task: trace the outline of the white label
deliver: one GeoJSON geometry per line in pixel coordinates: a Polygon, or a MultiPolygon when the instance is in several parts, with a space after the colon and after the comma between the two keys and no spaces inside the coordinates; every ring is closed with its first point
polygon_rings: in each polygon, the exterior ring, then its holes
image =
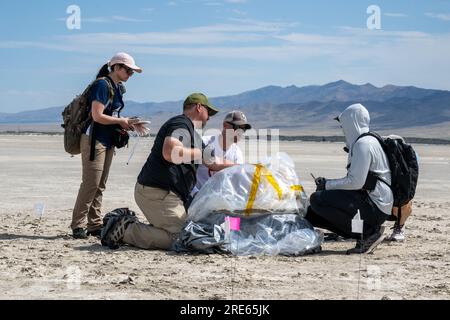
{"type": "Polygon", "coordinates": [[[360,212],[358,209],[357,213],[352,220],[352,233],[358,233],[362,234],[363,232],[363,224],[364,220],[361,220],[360,216],[360,212]]]}

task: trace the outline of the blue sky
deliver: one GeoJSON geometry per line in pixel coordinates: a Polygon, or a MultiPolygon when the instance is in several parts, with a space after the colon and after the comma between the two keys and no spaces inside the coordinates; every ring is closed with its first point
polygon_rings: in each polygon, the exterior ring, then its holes
{"type": "Polygon", "coordinates": [[[130,53],[144,70],[143,74],[135,75],[128,81],[126,99],[143,102],[152,101],[181,100],[190,92],[201,91],[212,97],[239,93],[268,85],[298,85],[323,84],[340,79],[359,84],[370,82],[380,87],[386,84],[409,85],[440,89],[450,89],[450,1],[362,0],[339,1],[257,0],[190,0],[156,1],[131,0],[125,1],[87,1],[83,0],[59,1],[46,0],[36,1],[15,0],[2,3],[0,15],[0,68],[2,72],[0,92],[0,112],[12,112],[65,105],[91,81],[100,67],[116,52],[123,51],[130,53]],[[70,30],[66,28],[67,7],[73,4],[81,8],[81,30],[70,30]],[[374,4],[381,8],[381,30],[368,30],[366,23],[368,18],[367,7],[374,4]]]}

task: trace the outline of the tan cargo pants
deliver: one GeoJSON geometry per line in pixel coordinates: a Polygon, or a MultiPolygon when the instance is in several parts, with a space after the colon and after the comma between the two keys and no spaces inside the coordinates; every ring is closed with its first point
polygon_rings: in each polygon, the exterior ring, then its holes
{"type": "Polygon", "coordinates": [[[123,242],[143,249],[161,249],[166,250],[170,249],[174,241],[180,232],[186,220],[186,213],[182,202],[176,194],[162,189],[144,186],[136,182],[135,189],[135,201],[147,219],[150,224],[138,223],[133,223],[128,226],[125,232],[123,242]]]}
{"type": "Polygon", "coordinates": [[[96,140],[95,155],[95,160],[90,162],[90,137],[83,133],[81,140],[82,176],[82,180],[73,212],[71,227],[73,229],[86,227],[86,216],[88,221],[87,226],[88,231],[93,231],[102,227],[103,223],[102,221],[101,208],[103,192],[105,190],[111,164],[114,153],[114,147],[108,149],[96,140]]]}

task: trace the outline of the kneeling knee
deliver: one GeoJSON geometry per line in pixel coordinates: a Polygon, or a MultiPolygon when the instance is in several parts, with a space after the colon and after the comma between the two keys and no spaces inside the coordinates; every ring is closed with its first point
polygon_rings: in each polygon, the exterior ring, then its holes
{"type": "Polygon", "coordinates": [[[322,191],[318,191],[311,194],[310,199],[310,204],[313,209],[315,209],[315,207],[319,206],[319,205],[321,202],[320,196],[322,191]]]}

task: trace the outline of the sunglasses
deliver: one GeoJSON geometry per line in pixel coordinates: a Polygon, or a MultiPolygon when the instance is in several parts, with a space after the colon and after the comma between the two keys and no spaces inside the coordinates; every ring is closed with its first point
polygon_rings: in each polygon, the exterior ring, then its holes
{"type": "Polygon", "coordinates": [[[246,132],[247,131],[247,127],[244,126],[240,126],[235,124],[231,122],[225,122],[227,123],[232,126],[232,127],[234,131],[238,130],[239,129],[244,131],[242,132],[246,132]]]}
{"type": "Polygon", "coordinates": [[[134,70],[125,65],[122,64],[121,67],[124,68],[128,75],[130,76],[134,74],[134,70]]]}
{"type": "Polygon", "coordinates": [[[214,115],[213,113],[213,109],[212,111],[208,106],[201,104],[204,108],[206,108],[208,115],[209,117],[210,115],[210,117],[214,115]]]}

